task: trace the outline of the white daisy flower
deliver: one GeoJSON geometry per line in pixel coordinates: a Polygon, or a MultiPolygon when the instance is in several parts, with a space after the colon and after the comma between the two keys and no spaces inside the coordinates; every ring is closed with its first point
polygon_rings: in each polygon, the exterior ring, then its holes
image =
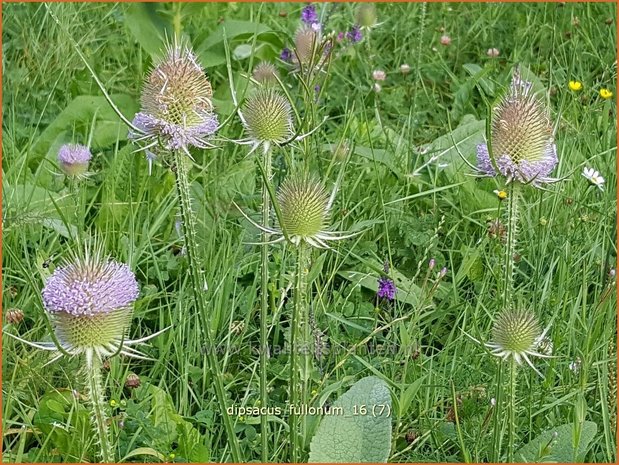
{"type": "Polygon", "coordinates": [[[603,186],[605,182],[605,180],[598,171],[592,168],[588,168],[584,167],[582,175],[590,182],[591,185],[597,186],[601,190],[603,190],[603,186]]]}

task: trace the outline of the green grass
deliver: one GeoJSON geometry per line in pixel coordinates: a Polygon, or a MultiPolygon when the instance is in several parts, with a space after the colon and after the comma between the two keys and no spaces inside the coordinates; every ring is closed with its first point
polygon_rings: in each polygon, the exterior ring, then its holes
{"type": "MultiPolygon", "coordinates": [[[[305,133],[328,115],[328,121],[312,136],[273,151],[274,186],[279,185],[293,166],[309,168],[331,187],[345,170],[331,214],[332,230],[364,232],[325,251],[313,251],[308,278],[314,319],[330,348],[311,371],[312,406],[333,400],[355,380],[374,373],[388,382],[396,407],[406,387],[421,379],[409,404],[393,410],[391,462],[506,461],[506,421],[494,419],[490,399],[497,396],[498,360],[464,334],[487,341],[499,306],[504,246],[488,234],[488,222],[506,215],[493,190],[507,188],[499,180],[474,178],[460,155],[475,163],[475,145],[483,140],[488,109],[506,89],[515,64],[531,71],[551,110],[560,162],[554,176],[566,179],[543,190],[525,186],[515,279],[518,304],[532,309],[549,332],[556,358],[534,361],[545,380],[526,367],[518,371],[515,448],[568,422],[576,438],[584,421],[596,422],[597,430],[582,460],[590,462],[616,461],[616,297],[609,271],[616,264],[616,104],[599,96],[601,87],[616,92],[616,5],[611,3],[555,4],[378,4],[379,24],[363,42],[351,47],[336,46],[335,58],[306,93],[278,57],[282,47],[291,45],[302,4],[52,4],[61,29],[39,4],[3,4],[3,330],[32,341],[50,340],[40,294],[46,278],[76,244],[71,235],[100,238],[111,256],[130,264],[142,286],[131,330],[132,339],[172,326],[143,349],[155,362],[113,357],[105,373],[117,460],[137,450],[127,461],[231,461],[230,452],[203,351],[202,315],[216,336],[229,406],[257,406],[260,394],[257,346],[260,340],[260,262],[259,231],[240,215],[233,202],[259,221],[262,179],[248,147],[218,140],[219,149],[193,152],[192,193],[208,291],[203,293],[207,316],[193,312],[189,275],[176,222],[179,218],[172,171],[156,162],[150,177],[145,156],[126,140],[127,130],[111,110],[62,29],[69,31],[122,112],[130,119],[138,110],[142,82],[165,38],[181,33],[188,37],[212,80],[215,105],[222,121],[233,112],[227,65],[242,96],[248,70],[261,60],[275,61],[295,107],[305,119],[297,127],[305,133]],[[67,141],[88,144],[93,150],[92,176],[76,188],[58,173],[57,150],[67,141]],[[375,287],[385,261],[401,277],[397,300],[390,304],[376,299],[375,287]],[[581,174],[584,166],[597,168],[606,180],[604,192],[590,186],[581,174]],[[374,68],[388,72],[380,93],[372,92],[374,68]],[[333,155],[333,148],[345,140],[353,150],[346,161],[333,155]],[[8,308],[22,309],[25,317],[19,325],[5,321],[8,308]],[[141,387],[132,391],[123,385],[129,372],[140,375],[141,387]],[[227,64],[220,23],[223,18],[232,58],[227,64]],[[260,21],[265,31],[254,37],[249,24],[232,21],[260,21]],[[251,57],[236,59],[245,43],[253,48],[251,57]],[[567,87],[570,79],[583,82],[578,94],[567,87]],[[447,267],[447,275],[432,289],[440,268],[447,267]],[[485,55],[491,46],[501,50],[498,59],[485,55]],[[449,47],[438,42],[443,33],[452,37],[449,47]],[[438,265],[430,274],[426,266],[432,256],[438,265]],[[409,75],[399,73],[403,62],[412,66],[409,75]],[[313,85],[321,84],[319,101],[315,103],[313,85]],[[580,370],[569,368],[578,359],[580,370]]],[[[71,390],[84,391],[76,379],[80,361],[64,359],[44,367],[49,355],[3,337],[3,458],[11,462],[94,461],[96,448],[82,400],[64,396],[71,390]]],[[[289,343],[295,260],[293,247],[279,244],[270,248],[269,339],[275,348],[289,343]]],[[[288,398],[289,354],[272,352],[268,368],[270,404],[283,406],[288,398]]],[[[261,460],[260,418],[233,416],[244,461],[261,460]]],[[[269,421],[269,461],[289,461],[287,419],[269,421]]],[[[355,4],[324,4],[330,18],[325,31],[346,31],[353,25],[355,4]]],[[[219,133],[220,139],[245,137],[236,116],[219,133]]]]}

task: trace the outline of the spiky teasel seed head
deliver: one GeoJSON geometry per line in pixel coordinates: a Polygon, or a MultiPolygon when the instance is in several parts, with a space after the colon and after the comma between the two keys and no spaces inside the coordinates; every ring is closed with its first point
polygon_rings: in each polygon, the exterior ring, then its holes
{"type": "Polygon", "coordinates": [[[375,4],[371,3],[362,3],[358,8],[356,12],[356,23],[362,27],[367,29],[372,27],[376,25],[377,19],[377,13],[375,4]]]}
{"type": "Polygon", "coordinates": [[[477,148],[478,169],[485,175],[496,176],[497,172],[511,180],[538,185],[552,180],[548,177],[558,162],[551,123],[547,108],[532,92],[532,84],[521,79],[519,71],[515,69],[509,92],[500,102],[493,112],[491,131],[491,141],[492,153],[489,153],[487,144],[480,144],[477,148]]]}
{"type": "Polygon", "coordinates": [[[42,298],[45,309],[51,316],[57,339],[64,350],[71,354],[86,353],[89,364],[94,354],[100,359],[104,356],[112,355],[119,350],[128,329],[132,314],[132,304],[137,299],[139,292],[137,280],[127,265],[104,258],[98,251],[81,258],[77,258],[56,269],[48,279],[42,292],[42,298]]]}
{"type": "Polygon", "coordinates": [[[252,76],[258,83],[264,86],[275,86],[278,82],[277,78],[278,74],[276,67],[272,63],[266,62],[260,62],[254,69],[252,76]]]}
{"type": "Polygon", "coordinates": [[[324,230],[328,215],[328,207],[329,195],[322,184],[316,178],[306,175],[292,175],[283,182],[278,192],[277,198],[281,214],[281,227],[292,240],[297,243],[303,240],[311,239],[319,235],[324,230]]]}
{"type": "Polygon", "coordinates": [[[513,353],[523,353],[535,347],[537,339],[541,333],[541,329],[537,320],[533,313],[527,310],[518,309],[516,310],[508,310],[501,312],[494,324],[492,329],[493,343],[500,347],[503,351],[513,353]]]}
{"type": "Polygon", "coordinates": [[[505,360],[512,357],[516,363],[521,364],[523,360],[541,376],[541,374],[534,366],[528,356],[547,357],[551,356],[539,352],[539,347],[540,341],[543,341],[549,328],[542,331],[538,320],[530,310],[518,308],[502,310],[494,323],[492,330],[492,342],[484,344],[489,348],[493,354],[505,360]]]}
{"type": "Polygon", "coordinates": [[[311,65],[318,70],[322,69],[326,62],[329,56],[330,44],[328,41],[323,43],[321,30],[308,25],[304,25],[298,29],[294,39],[295,51],[291,57],[293,63],[299,67],[311,65]]]}
{"type": "Polygon", "coordinates": [[[92,155],[88,147],[77,144],[66,144],[61,146],[58,152],[58,159],[59,165],[62,170],[68,177],[81,178],[86,176],[92,155]]]}
{"type": "Polygon", "coordinates": [[[289,101],[281,94],[275,90],[270,88],[261,88],[249,97],[244,106],[243,113],[245,117],[245,124],[249,137],[258,143],[274,143],[279,144],[288,140],[293,135],[292,124],[292,111],[289,101]]]}
{"type": "Polygon", "coordinates": [[[205,139],[216,131],[218,124],[216,116],[213,112],[211,84],[192,50],[185,44],[174,43],[168,46],[166,52],[146,78],[141,99],[141,112],[137,114],[132,123],[145,134],[129,134],[134,140],[150,139],[161,142],[166,150],[187,150],[189,146],[206,147],[205,139]]]}

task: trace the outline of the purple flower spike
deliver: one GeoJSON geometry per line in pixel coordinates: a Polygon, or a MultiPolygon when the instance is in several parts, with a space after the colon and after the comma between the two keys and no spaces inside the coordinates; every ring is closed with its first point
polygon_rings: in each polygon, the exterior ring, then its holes
{"type": "Polygon", "coordinates": [[[306,24],[312,25],[313,24],[318,22],[318,18],[315,7],[314,5],[309,5],[305,7],[304,7],[301,14],[301,20],[306,24]]]}
{"type": "Polygon", "coordinates": [[[389,278],[385,277],[381,277],[378,281],[378,285],[377,296],[380,298],[386,299],[392,301],[395,299],[396,289],[395,283],[389,278]]]}

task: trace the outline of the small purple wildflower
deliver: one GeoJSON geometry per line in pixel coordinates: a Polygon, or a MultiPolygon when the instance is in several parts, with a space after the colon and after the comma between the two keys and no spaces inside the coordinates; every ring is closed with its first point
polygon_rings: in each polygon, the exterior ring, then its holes
{"type": "Polygon", "coordinates": [[[448,271],[446,267],[444,267],[440,270],[439,277],[443,278],[441,277],[444,277],[447,273],[448,271]]]}
{"type": "Polygon", "coordinates": [[[382,277],[378,279],[378,284],[377,297],[385,299],[392,301],[395,299],[396,289],[397,291],[395,284],[390,278],[386,277],[382,277]]]}
{"type": "Polygon", "coordinates": [[[336,39],[339,43],[340,42],[344,39],[345,35],[344,32],[339,32],[336,37],[336,39]]]}
{"type": "Polygon", "coordinates": [[[354,25],[352,29],[348,32],[347,31],[346,36],[353,44],[359,42],[363,39],[363,35],[359,26],[360,25],[354,25]]]}
{"type": "Polygon", "coordinates": [[[51,314],[63,313],[75,316],[92,316],[109,313],[127,307],[137,299],[139,293],[138,284],[134,275],[127,265],[114,261],[106,261],[95,258],[87,258],[56,269],[46,283],[42,293],[44,307],[51,314]]]}
{"type": "Polygon", "coordinates": [[[431,258],[428,265],[430,270],[434,269],[435,265],[436,265],[436,262],[434,258],[431,258]]]}
{"type": "Polygon", "coordinates": [[[303,8],[301,15],[301,20],[306,24],[312,25],[313,24],[318,22],[318,17],[316,11],[315,6],[310,4],[303,8]]]}
{"type": "Polygon", "coordinates": [[[290,49],[286,47],[287,48],[282,49],[281,53],[280,54],[280,59],[283,61],[288,62],[291,60],[292,54],[290,49]]]}

